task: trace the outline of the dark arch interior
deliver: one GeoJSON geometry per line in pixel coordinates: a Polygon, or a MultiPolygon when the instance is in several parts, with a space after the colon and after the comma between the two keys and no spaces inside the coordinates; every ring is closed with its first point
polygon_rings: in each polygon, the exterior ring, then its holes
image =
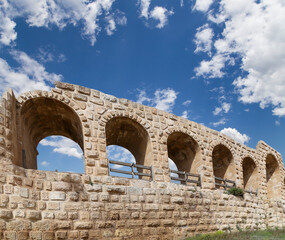
{"type": "Polygon", "coordinates": [[[235,169],[233,160],[233,156],[228,148],[221,144],[218,144],[213,150],[212,156],[214,176],[217,177],[234,181],[235,179],[235,169]]]}
{"type": "Polygon", "coordinates": [[[147,156],[150,154],[149,147],[149,142],[150,142],[148,134],[144,128],[140,124],[133,120],[126,117],[115,117],[107,122],[106,127],[106,146],[113,145],[117,145],[123,147],[127,149],[132,153],[135,158],[137,164],[145,165],[149,164],[147,156]]]}
{"type": "Polygon", "coordinates": [[[59,135],[72,139],[74,142],[78,143],[83,151],[83,138],[81,121],[77,114],[67,105],[57,100],[42,97],[40,98],[31,99],[26,102],[20,110],[19,117],[20,115],[21,137],[21,141],[18,142],[20,146],[18,155],[22,157],[22,163],[23,167],[35,169],[37,168],[37,146],[40,141],[48,136],[59,135]]]}
{"type": "Polygon", "coordinates": [[[177,132],[170,134],[167,140],[167,144],[168,156],[176,165],[179,171],[185,171],[195,173],[197,173],[197,170],[198,164],[196,160],[197,159],[199,158],[197,154],[199,151],[199,147],[196,141],[188,135],[184,133],[178,132],[177,132]],[[194,162],[195,159],[195,163],[194,162]]]}
{"type": "Polygon", "coordinates": [[[267,190],[267,194],[269,198],[274,198],[279,196],[280,190],[279,168],[279,167],[278,163],[276,159],[272,154],[268,154],[266,158],[266,174],[267,190]]]}
{"type": "Polygon", "coordinates": [[[256,191],[257,187],[257,170],[256,165],[252,158],[248,157],[245,157],[242,164],[243,171],[243,175],[244,187],[246,190],[252,189],[252,191],[256,191]]]}
{"type": "Polygon", "coordinates": [[[278,165],[277,161],[273,155],[269,154],[266,159],[266,181],[269,182],[269,181],[277,171],[278,169],[278,165]]]}

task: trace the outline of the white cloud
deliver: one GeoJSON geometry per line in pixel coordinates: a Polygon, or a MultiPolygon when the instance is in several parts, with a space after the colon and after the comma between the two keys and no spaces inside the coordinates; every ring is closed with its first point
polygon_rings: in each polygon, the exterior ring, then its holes
{"type": "Polygon", "coordinates": [[[116,11],[115,17],[112,13],[112,15],[108,15],[105,19],[106,19],[107,25],[105,28],[107,35],[112,35],[116,30],[116,26],[117,24],[122,26],[127,24],[127,19],[124,14],[124,13],[120,11],[116,11]]]}
{"type": "Polygon", "coordinates": [[[247,143],[250,139],[250,137],[245,134],[242,134],[239,132],[234,128],[225,128],[220,132],[232,138],[238,142],[243,144],[247,143]]]}
{"type": "Polygon", "coordinates": [[[40,164],[40,165],[45,167],[49,165],[50,163],[46,161],[42,161],[40,164]]]}
{"type": "Polygon", "coordinates": [[[177,98],[178,92],[176,92],[172,89],[170,88],[166,88],[168,89],[163,89],[161,90],[159,89],[155,91],[154,96],[155,94],[154,103],[154,107],[167,112],[172,112],[172,110],[174,106],[176,98],[177,98]]]}
{"type": "Polygon", "coordinates": [[[8,63],[4,59],[0,58],[0,93],[5,91],[9,88],[12,88],[17,96],[20,93],[32,90],[50,90],[50,84],[54,84],[54,81],[58,81],[62,80],[62,76],[54,73],[49,73],[46,71],[44,66],[39,63],[35,60],[29,57],[26,53],[19,51],[15,50],[11,52],[12,57],[18,62],[19,66],[18,68],[14,68],[10,67],[8,63]]]}
{"type": "Polygon", "coordinates": [[[162,28],[166,25],[168,20],[168,16],[173,15],[174,13],[173,11],[169,11],[165,8],[164,7],[156,6],[150,13],[150,17],[154,19],[159,21],[159,23],[155,26],[158,28],[162,28]]]}
{"type": "Polygon", "coordinates": [[[142,104],[146,104],[154,107],[167,112],[172,112],[173,108],[174,107],[176,98],[177,98],[178,92],[170,88],[166,88],[168,89],[157,89],[154,93],[154,97],[152,98],[147,97],[147,95],[145,90],[139,90],[139,94],[138,97],[137,102],[142,104]]]}
{"type": "Polygon", "coordinates": [[[190,105],[192,101],[191,100],[187,100],[183,102],[182,105],[187,106],[189,106],[190,105]]]}
{"type": "MultiPolygon", "coordinates": [[[[171,10],[167,10],[166,8],[159,6],[155,6],[151,11],[149,10],[151,2],[151,0],[139,0],[140,8],[140,17],[144,18],[147,20],[151,18],[160,22],[157,24],[156,25],[157,28],[162,28],[166,25],[168,21],[168,17],[174,14],[175,13],[171,10]]],[[[147,25],[148,27],[148,24],[147,25]]]]}
{"type": "Polygon", "coordinates": [[[83,158],[83,154],[81,149],[78,144],[71,140],[65,137],[59,136],[51,136],[53,137],[46,138],[40,141],[39,145],[40,144],[43,146],[49,146],[54,148],[53,151],[54,152],[66,155],[70,157],[73,157],[81,159],[83,158]]]}
{"type": "Polygon", "coordinates": [[[207,12],[209,8],[213,2],[213,0],[196,0],[196,2],[194,8],[194,9],[198,11],[207,12]]]}
{"type": "Polygon", "coordinates": [[[227,119],[225,118],[224,118],[220,119],[220,120],[216,122],[212,122],[211,125],[214,125],[212,126],[216,127],[220,125],[224,125],[227,121],[227,119]]]}
{"type": "Polygon", "coordinates": [[[222,112],[222,108],[220,107],[216,107],[214,111],[213,112],[214,115],[218,115],[222,112]]]}
{"type": "Polygon", "coordinates": [[[149,12],[149,8],[151,0],[140,0],[140,9],[141,13],[140,16],[145,18],[148,19],[149,12]]]}
{"type": "Polygon", "coordinates": [[[182,117],[186,119],[188,119],[188,111],[186,110],[184,111],[183,112],[181,116],[182,117]]]}
{"type": "Polygon", "coordinates": [[[145,90],[139,90],[139,93],[137,101],[138,103],[143,104],[145,102],[150,102],[151,100],[152,99],[148,98],[145,90]]]}
{"type": "Polygon", "coordinates": [[[223,102],[221,105],[221,107],[216,107],[214,111],[213,112],[214,115],[218,115],[222,113],[228,113],[231,107],[231,104],[229,103],[223,102]]]}
{"type": "Polygon", "coordinates": [[[116,28],[116,24],[114,19],[109,17],[107,18],[108,24],[105,29],[106,29],[107,35],[112,35],[114,32],[116,28]]]}
{"type": "Polygon", "coordinates": [[[212,59],[208,61],[206,60],[202,60],[199,66],[194,69],[196,76],[201,76],[209,78],[220,78],[224,76],[224,72],[222,72],[222,69],[226,68],[225,67],[226,62],[228,61],[228,57],[226,57],[220,54],[216,54],[212,59]]]}
{"type": "Polygon", "coordinates": [[[206,24],[201,27],[197,28],[197,32],[196,32],[194,41],[196,45],[195,53],[201,52],[205,52],[211,55],[212,43],[212,39],[214,35],[213,30],[208,26],[210,25],[206,24]]]}
{"type": "Polygon", "coordinates": [[[259,103],[261,108],[273,105],[273,115],[285,116],[285,24],[285,2],[282,0],[260,1],[252,0],[221,0],[218,7],[210,9],[208,16],[209,22],[215,23],[222,27],[222,33],[215,36],[214,48],[212,49],[213,57],[207,60],[202,60],[199,66],[195,69],[196,75],[211,78],[224,76],[227,66],[236,64],[240,67],[241,73],[233,83],[240,96],[239,100],[244,103],[259,103]]]}
{"type": "MultiPolygon", "coordinates": [[[[97,34],[101,31],[100,22],[100,17],[105,15],[107,17],[112,18],[114,22],[116,17],[111,13],[113,2],[116,0],[92,0],[88,1],[84,0],[71,0],[67,1],[49,0],[11,0],[8,2],[7,0],[3,0],[3,2],[0,6],[0,32],[1,36],[0,41],[3,44],[8,45],[16,39],[17,35],[15,28],[16,24],[13,19],[21,17],[25,19],[29,26],[38,27],[44,27],[48,28],[51,26],[55,26],[62,30],[65,27],[70,24],[75,26],[78,25],[82,25],[82,35],[88,39],[89,39],[92,45],[95,43],[97,34]]],[[[113,33],[115,26],[111,20],[108,20],[108,27],[113,33]]],[[[111,33],[107,31],[108,34],[111,33]]]]}

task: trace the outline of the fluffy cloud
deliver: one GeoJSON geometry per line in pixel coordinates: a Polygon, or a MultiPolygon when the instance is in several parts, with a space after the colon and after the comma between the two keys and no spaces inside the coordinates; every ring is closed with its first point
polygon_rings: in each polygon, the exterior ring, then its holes
{"type": "Polygon", "coordinates": [[[141,17],[147,20],[151,18],[159,22],[156,24],[156,28],[162,28],[166,25],[168,21],[168,17],[174,14],[175,13],[171,10],[167,10],[166,8],[159,6],[155,6],[151,11],[149,10],[151,2],[151,0],[141,0],[139,1],[140,5],[140,17],[141,17]]]}
{"type": "Polygon", "coordinates": [[[214,35],[213,30],[208,26],[210,25],[206,24],[201,27],[197,28],[197,32],[196,32],[194,41],[196,45],[195,53],[201,52],[205,52],[211,55],[212,43],[212,39],[214,35]]]}
{"type": "Polygon", "coordinates": [[[44,66],[39,63],[35,60],[29,57],[26,53],[19,51],[13,51],[11,53],[12,57],[18,62],[19,66],[18,68],[12,68],[4,59],[0,58],[0,94],[7,90],[7,88],[13,88],[14,92],[17,94],[28,91],[33,90],[40,89],[45,90],[49,90],[50,86],[54,81],[58,81],[62,80],[62,76],[54,73],[49,73],[46,71],[44,66]]]}
{"type": "Polygon", "coordinates": [[[213,112],[214,115],[219,115],[223,113],[228,113],[231,107],[231,104],[229,103],[223,102],[221,105],[221,107],[216,107],[214,111],[213,112]]]}
{"type": "Polygon", "coordinates": [[[43,146],[49,146],[54,148],[53,151],[54,152],[66,155],[70,157],[74,157],[80,159],[84,158],[83,157],[83,154],[81,149],[78,144],[77,144],[73,141],[67,138],[59,136],[53,136],[42,140],[39,144],[40,144],[43,146]]]}
{"type": "Polygon", "coordinates": [[[174,108],[176,97],[177,99],[178,92],[170,88],[166,88],[168,89],[157,89],[154,93],[154,97],[152,98],[147,97],[146,91],[144,90],[140,90],[139,93],[138,97],[137,102],[143,104],[147,104],[154,107],[167,112],[172,112],[173,106],[174,108]]]}
{"type": "MultiPolygon", "coordinates": [[[[243,0],[239,1],[233,0],[220,0],[218,8],[212,8],[208,13],[208,21],[222,28],[222,33],[216,33],[215,39],[212,50],[212,57],[201,61],[200,65],[196,69],[196,75],[211,78],[216,78],[223,77],[227,68],[226,67],[230,65],[238,65],[242,71],[239,77],[237,77],[233,83],[239,95],[239,100],[244,103],[259,103],[261,108],[271,105],[273,106],[273,114],[280,116],[285,115],[285,27],[285,2],[282,0],[260,1],[252,0],[243,0]]],[[[203,11],[199,7],[194,8],[203,11]]]]}
{"type": "Polygon", "coordinates": [[[173,11],[169,11],[165,8],[158,6],[156,6],[150,13],[150,17],[154,19],[159,21],[159,23],[155,26],[158,28],[162,28],[166,25],[168,20],[168,16],[173,15],[174,13],[173,11]]]}
{"type": "Polygon", "coordinates": [[[82,25],[82,35],[90,40],[91,44],[94,45],[97,35],[101,30],[100,24],[99,24],[101,16],[106,16],[108,19],[106,29],[108,36],[116,29],[116,21],[118,24],[122,23],[122,18],[116,18],[116,14],[111,14],[111,10],[114,0],[92,0],[88,1],[82,0],[71,0],[67,1],[55,0],[11,0],[8,2],[7,0],[3,0],[0,6],[0,42],[5,45],[8,45],[16,39],[17,35],[15,29],[16,24],[14,21],[15,18],[20,17],[24,18],[29,25],[29,26],[40,27],[46,27],[55,26],[61,29],[65,28],[67,24],[78,25],[82,25]]]}
{"type": "Polygon", "coordinates": [[[234,128],[225,128],[220,132],[232,138],[238,142],[243,144],[247,143],[250,139],[250,137],[245,134],[242,134],[239,132],[234,128]]]}
{"type": "Polygon", "coordinates": [[[207,12],[209,8],[213,2],[213,0],[196,0],[196,2],[194,8],[196,10],[204,12],[207,12]]]}

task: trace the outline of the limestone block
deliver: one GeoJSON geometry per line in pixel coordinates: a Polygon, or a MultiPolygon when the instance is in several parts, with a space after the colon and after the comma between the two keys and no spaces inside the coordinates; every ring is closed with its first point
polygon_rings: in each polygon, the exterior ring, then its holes
{"type": "Polygon", "coordinates": [[[65,192],[50,192],[49,196],[50,200],[55,201],[64,201],[66,199],[66,195],[65,192]]]}
{"type": "Polygon", "coordinates": [[[126,194],[126,187],[112,186],[106,186],[106,191],[112,194],[126,194]]]}
{"type": "Polygon", "coordinates": [[[87,96],[80,94],[78,94],[74,93],[73,96],[74,99],[82,101],[87,102],[87,96]]]}
{"type": "Polygon", "coordinates": [[[33,220],[40,220],[41,218],[41,212],[37,211],[27,211],[27,218],[33,220]]]}
{"type": "Polygon", "coordinates": [[[74,89],[74,85],[67,83],[60,82],[56,81],[55,83],[55,87],[60,88],[66,90],[74,91],[75,87],[74,89]]]}
{"type": "Polygon", "coordinates": [[[3,219],[9,219],[13,218],[13,216],[12,211],[6,210],[0,210],[0,218],[3,219]]]}
{"type": "Polygon", "coordinates": [[[77,229],[91,229],[93,226],[93,222],[91,221],[76,221],[74,224],[74,228],[77,229]]]}
{"type": "Polygon", "coordinates": [[[53,182],[52,184],[54,192],[55,191],[70,191],[72,186],[71,185],[70,183],[64,182],[53,182]]]}

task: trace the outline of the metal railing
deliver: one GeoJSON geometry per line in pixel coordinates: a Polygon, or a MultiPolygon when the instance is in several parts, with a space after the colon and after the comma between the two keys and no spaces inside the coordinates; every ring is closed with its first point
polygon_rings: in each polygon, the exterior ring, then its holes
{"type": "Polygon", "coordinates": [[[258,190],[257,188],[255,192],[251,190],[253,189],[249,188],[249,190],[244,190],[244,192],[251,194],[256,194],[254,195],[258,196],[258,190]]]}
{"type": "Polygon", "coordinates": [[[131,175],[133,179],[137,176],[141,179],[144,179],[148,177],[151,182],[153,179],[153,174],[152,167],[150,166],[146,166],[133,163],[128,163],[117,161],[112,160],[108,160],[109,172],[110,174],[111,172],[118,173],[127,175],[131,175]],[[131,171],[122,170],[110,167],[110,164],[113,164],[121,166],[130,167],[131,169],[131,171]],[[145,171],[143,170],[149,171],[149,173],[142,172],[140,171],[145,171]],[[138,171],[136,173],[135,169],[135,167],[138,171]]]}
{"type": "Polygon", "coordinates": [[[217,177],[215,177],[215,187],[218,188],[223,187],[225,190],[229,188],[236,187],[236,185],[235,181],[230,180],[217,177]],[[226,184],[228,183],[231,185],[226,184]]]}
{"type": "Polygon", "coordinates": [[[198,185],[199,186],[201,186],[201,178],[199,174],[195,174],[184,171],[170,170],[170,173],[173,173],[178,174],[179,177],[177,177],[171,176],[171,180],[178,181],[182,182],[181,183],[181,184],[194,183],[198,185]],[[188,177],[193,177],[197,179],[198,180],[194,180],[188,177]]]}

